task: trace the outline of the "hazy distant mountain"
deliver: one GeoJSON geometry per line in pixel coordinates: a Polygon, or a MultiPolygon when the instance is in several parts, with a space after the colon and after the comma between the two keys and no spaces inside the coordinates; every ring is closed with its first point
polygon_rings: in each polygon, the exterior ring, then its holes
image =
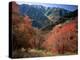
{"type": "Polygon", "coordinates": [[[59,8],[53,7],[54,8],[50,7],[46,7],[41,5],[33,5],[23,4],[19,6],[20,10],[20,14],[23,15],[27,15],[31,18],[32,22],[32,24],[34,27],[41,28],[45,26],[52,24],[50,23],[56,24],[54,23],[59,22],[60,18],[70,13],[71,11],[63,9],[64,8],[61,8],[57,7],[59,8]]]}
{"type": "Polygon", "coordinates": [[[22,5],[20,5],[20,11],[21,15],[28,15],[32,20],[33,26],[36,27],[35,24],[35,21],[36,23],[37,27],[41,28],[42,27],[41,23],[45,25],[46,24],[42,22],[47,21],[48,21],[48,19],[44,14],[45,10],[43,6],[28,5],[24,4],[22,5]],[[37,21],[39,21],[39,23],[36,22],[37,21]],[[34,21],[34,22],[33,23],[33,21],[34,21]],[[40,26],[39,27],[39,25],[40,25],[40,26]]]}

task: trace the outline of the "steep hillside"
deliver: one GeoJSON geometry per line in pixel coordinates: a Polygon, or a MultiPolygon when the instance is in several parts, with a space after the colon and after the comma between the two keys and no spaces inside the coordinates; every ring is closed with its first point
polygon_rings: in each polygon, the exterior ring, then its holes
{"type": "Polygon", "coordinates": [[[33,27],[42,28],[45,26],[47,26],[48,23],[48,25],[52,23],[54,24],[59,21],[59,19],[63,16],[68,13],[70,13],[70,11],[60,8],[55,8],[54,6],[54,8],[42,6],[43,5],[33,5],[23,4],[19,6],[20,14],[23,15],[27,15],[31,18],[32,22],[32,25],[33,27]]]}
{"type": "Polygon", "coordinates": [[[63,24],[56,25],[53,29],[49,34],[47,38],[46,37],[46,41],[43,43],[43,47],[47,49],[48,50],[53,51],[51,52],[56,53],[63,54],[71,52],[73,53],[77,53],[77,47],[78,49],[77,44],[77,19],[74,20],[69,22],[62,25],[63,24]]]}

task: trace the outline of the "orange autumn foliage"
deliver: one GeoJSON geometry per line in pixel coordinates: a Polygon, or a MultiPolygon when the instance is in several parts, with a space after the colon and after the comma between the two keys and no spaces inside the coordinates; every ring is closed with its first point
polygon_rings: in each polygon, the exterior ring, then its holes
{"type": "Polygon", "coordinates": [[[30,21],[30,18],[25,18],[28,16],[24,17],[22,21],[20,22],[18,22],[18,24],[13,25],[13,29],[14,33],[13,36],[14,46],[13,44],[14,48],[19,48],[23,47],[24,48],[29,48],[27,47],[31,48],[32,46],[31,42],[30,44],[31,40],[29,39],[33,38],[33,37],[35,34],[35,32],[33,28],[32,29],[32,25],[30,21]],[[16,45],[18,46],[15,46],[16,45]]]}
{"type": "Polygon", "coordinates": [[[14,24],[14,25],[18,23],[20,19],[19,8],[18,4],[15,4],[17,3],[13,1],[11,2],[12,4],[12,12],[11,10],[12,17],[11,15],[12,20],[12,24],[14,24]]]}
{"type": "Polygon", "coordinates": [[[51,32],[49,34],[47,39],[46,37],[46,41],[43,43],[42,47],[53,52],[58,53],[65,54],[63,53],[70,52],[76,52],[77,50],[77,19],[71,21],[70,22],[63,25],[60,24],[55,26],[51,32]]]}

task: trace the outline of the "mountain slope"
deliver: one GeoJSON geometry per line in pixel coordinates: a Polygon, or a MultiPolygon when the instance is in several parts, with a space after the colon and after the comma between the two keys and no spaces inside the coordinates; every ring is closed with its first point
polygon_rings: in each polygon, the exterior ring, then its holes
{"type": "Polygon", "coordinates": [[[65,15],[66,14],[70,12],[70,11],[64,9],[58,8],[53,8],[47,7],[40,5],[33,5],[24,4],[20,5],[19,9],[20,7],[20,11],[21,15],[28,15],[32,20],[33,27],[41,28],[47,25],[48,24],[52,23],[51,22],[55,23],[55,22],[59,21],[60,17],[65,15]],[[35,24],[35,22],[36,22],[36,23],[35,24]]]}

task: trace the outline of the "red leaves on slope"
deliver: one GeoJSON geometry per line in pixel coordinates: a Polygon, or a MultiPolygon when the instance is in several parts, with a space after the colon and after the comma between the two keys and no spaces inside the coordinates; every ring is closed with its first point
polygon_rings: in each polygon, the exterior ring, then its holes
{"type": "Polygon", "coordinates": [[[28,17],[30,16],[25,16],[24,19],[24,24],[29,27],[32,27],[32,23],[30,18],[28,17]]]}
{"type": "Polygon", "coordinates": [[[12,8],[10,13],[12,14],[11,19],[12,17],[12,24],[17,24],[19,22],[20,18],[19,11],[19,6],[15,3],[17,2],[11,1],[13,2],[10,2],[12,7],[10,8],[12,8]]]}
{"type": "Polygon", "coordinates": [[[33,28],[32,29],[32,24],[30,20],[30,18],[26,18],[29,16],[25,16],[27,17],[24,17],[22,21],[17,23],[18,24],[13,25],[13,30],[15,34],[13,35],[15,36],[13,42],[14,40],[14,45],[17,45],[15,46],[19,48],[21,48],[19,46],[26,48],[31,48],[32,46],[33,45],[28,42],[32,41],[29,39],[33,38],[33,37],[35,34],[35,32],[33,28]],[[16,38],[15,39],[15,37],[16,37],[16,38]],[[17,44],[15,44],[15,43],[16,43],[17,44]]]}
{"type": "Polygon", "coordinates": [[[15,4],[17,3],[13,1],[11,2],[12,4],[12,12],[19,13],[19,8],[18,4],[15,4]]]}
{"type": "Polygon", "coordinates": [[[55,27],[53,29],[49,34],[47,39],[46,40],[43,44],[42,46],[47,49],[51,51],[63,54],[66,52],[76,52],[77,50],[77,31],[76,33],[77,29],[76,26],[77,28],[77,20],[72,20],[74,21],[70,21],[70,22],[65,24],[61,26],[62,25],[58,25],[55,27]]]}
{"type": "Polygon", "coordinates": [[[12,28],[13,42],[13,49],[22,48],[20,47],[27,48],[35,48],[35,46],[37,46],[38,42],[39,44],[38,39],[36,36],[36,31],[37,30],[33,29],[31,19],[30,20],[29,16],[21,16],[19,13],[19,8],[17,4],[15,3],[17,2],[12,2],[12,13],[11,11],[12,15],[12,28]]]}

